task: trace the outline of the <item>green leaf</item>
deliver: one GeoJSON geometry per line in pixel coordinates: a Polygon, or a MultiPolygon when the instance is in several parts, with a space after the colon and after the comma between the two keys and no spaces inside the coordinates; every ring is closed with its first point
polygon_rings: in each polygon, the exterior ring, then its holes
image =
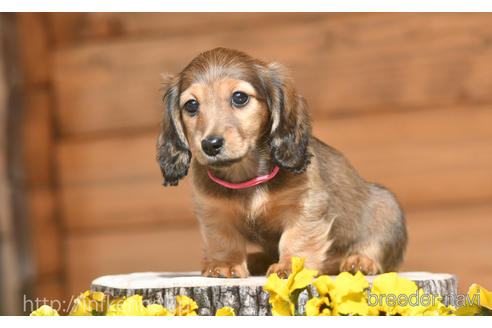
{"type": "Polygon", "coordinates": [[[492,310],[488,308],[481,306],[479,312],[474,315],[476,316],[492,316],[492,310]]]}

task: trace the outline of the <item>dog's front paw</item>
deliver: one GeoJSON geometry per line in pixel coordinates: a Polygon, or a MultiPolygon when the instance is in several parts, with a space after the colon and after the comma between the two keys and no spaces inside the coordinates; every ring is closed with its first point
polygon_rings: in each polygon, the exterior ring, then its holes
{"type": "Polygon", "coordinates": [[[378,266],[372,259],[366,256],[362,255],[355,254],[347,257],[341,262],[340,268],[340,272],[347,271],[354,274],[358,271],[366,275],[372,275],[381,273],[378,266]]]}
{"type": "Polygon", "coordinates": [[[275,273],[281,278],[286,278],[291,274],[292,270],[291,262],[281,262],[277,263],[271,264],[267,272],[267,277],[271,274],[275,273]]]}
{"type": "Polygon", "coordinates": [[[230,264],[231,265],[225,264],[215,264],[211,263],[205,265],[202,271],[202,276],[208,277],[221,278],[247,278],[249,274],[247,269],[246,264],[238,264],[234,265],[230,264]]]}

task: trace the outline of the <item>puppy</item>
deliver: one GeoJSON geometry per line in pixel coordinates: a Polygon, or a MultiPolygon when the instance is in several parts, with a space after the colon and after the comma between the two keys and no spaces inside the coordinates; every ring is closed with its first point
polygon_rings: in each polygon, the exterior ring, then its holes
{"type": "Polygon", "coordinates": [[[214,277],[245,277],[249,276],[246,246],[247,240],[260,245],[264,254],[255,258],[269,264],[267,274],[276,273],[285,278],[291,271],[291,256],[305,257],[305,266],[322,274],[335,274],[345,271],[373,274],[396,270],[401,263],[407,240],[404,216],[394,197],[385,187],[363,180],[341,153],[312,136],[310,120],[305,100],[295,90],[291,79],[281,65],[257,60],[242,52],[223,48],[218,48],[199,54],[178,75],[167,77],[164,99],[165,113],[157,145],[157,156],[164,179],[164,186],[174,186],[191,171],[194,207],[205,243],[205,256],[202,275],[214,277]]]}

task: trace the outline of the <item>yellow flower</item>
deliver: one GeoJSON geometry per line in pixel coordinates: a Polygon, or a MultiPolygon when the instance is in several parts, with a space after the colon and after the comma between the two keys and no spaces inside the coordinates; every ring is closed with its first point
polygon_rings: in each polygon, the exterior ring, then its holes
{"type": "Polygon", "coordinates": [[[276,273],[269,275],[263,290],[270,292],[269,303],[272,304],[272,316],[289,316],[294,315],[295,305],[291,301],[289,295],[289,290],[286,282],[280,278],[276,273]]]}
{"type": "Polygon", "coordinates": [[[225,306],[216,311],[216,316],[235,316],[235,312],[233,308],[226,306],[225,306]]]}
{"type": "Polygon", "coordinates": [[[447,307],[441,302],[442,298],[434,295],[425,294],[423,290],[418,288],[414,281],[397,276],[396,272],[382,274],[373,281],[373,285],[370,294],[368,295],[369,303],[379,310],[381,314],[390,315],[403,315],[407,316],[426,315],[449,315],[456,309],[452,306],[447,307]]]}
{"type": "Polygon", "coordinates": [[[491,292],[480,286],[476,284],[472,284],[469,290],[468,294],[472,297],[474,296],[472,295],[479,295],[479,300],[477,300],[477,305],[482,306],[480,307],[485,307],[490,310],[492,310],[492,292],[491,292]]]}
{"type": "Polygon", "coordinates": [[[306,308],[305,306],[307,316],[329,316],[331,315],[331,311],[330,302],[328,297],[317,297],[310,299],[306,304],[306,308]]]}
{"type": "Polygon", "coordinates": [[[469,289],[467,299],[473,304],[467,304],[463,306],[459,307],[455,313],[458,316],[470,316],[484,314],[488,315],[492,315],[492,293],[484,288],[476,284],[472,284],[469,289]]]}
{"type": "Polygon", "coordinates": [[[151,316],[174,316],[174,313],[163,307],[162,305],[158,304],[151,304],[147,306],[148,315],[151,316]]]}
{"type": "Polygon", "coordinates": [[[143,304],[141,295],[134,295],[130,297],[125,299],[120,299],[113,301],[110,305],[106,315],[109,316],[145,316],[150,314],[147,309],[143,304]]]}
{"type": "Polygon", "coordinates": [[[333,286],[329,292],[333,306],[333,315],[373,315],[378,313],[368,305],[365,290],[369,288],[369,284],[364,275],[359,271],[354,275],[347,272],[343,272],[338,275],[333,282],[333,286]]]}
{"type": "Polygon", "coordinates": [[[334,286],[333,293],[339,297],[343,297],[343,295],[351,293],[358,293],[362,292],[370,286],[364,275],[359,271],[354,275],[348,272],[343,272],[338,275],[333,282],[334,286]]]}
{"type": "Polygon", "coordinates": [[[272,305],[272,315],[275,316],[291,316],[295,315],[295,304],[291,301],[289,300],[287,301],[283,299],[278,295],[274,293],[272,293],[271,292],[269,301],[272,305]]]}
{"type": "Polygon", "coordinates": [[[58,312],[49,306],[47,305],[43,305],[29,315],[31,316],[59,316],[58,312]]]}
{"type": "Polygon", "coordinates": [[[74,300],[74,304],[69,314],[71,316],[82,316],[101,315],[106,312],[108,306],[109,300],[102,292],[94,292],[86,291],[80,294],[78,298],[74,300]]]}
{"type": "Polygon", "coordinates": [[[332,311],[332,315],[366,315],[373,314],[374,311],[368,306],[366,296],[364,292],[369,286],[369,284],[362,273],[360,271],[353,275],[347,272],[342,272],[336,277],[334,281],[328,276],[320,276],[313,284],[316,288],[319,294],[323,296],[328,296],[331,301],[329,306],[332,311]]]}
{"type": "MultiPolygon", "coordinates": [[[[376,307],[382,314],[389,315],[399,315],[410,314],[408,310],[399,305],[397,300],[400,295],[403,295],[403,297],[410,298],[411,295],[417,294],[418,289],[416,284],[412,281],[398,276],[395,272],[382,274],[373,281],[373,285],[369,297],[369,302],[373,305],[373,296],[376,303],[376,307]]],[[[415,314],[422,311],[417,302],[415,306],[408,305],[413,308],[415,314]]]]}
{"type": "Polygon", "coordinates": [[[309,270],[304,267],[305,258],[292,257],[291,261],[292,265],[292,272],[289,276],[287,280],[287,285],[291,294],[293,292],[296,290],[302,289],[310,285],[314,278],[318,272],[315,270],[309,270]]]}
{"type": "Polygon", "coordinates": [[[455,307],[451,305],[447,307],[441,302],[442,298],[443,297],[440,297],[437,299],[435,304],[425,308],[425,309],[422,314],[425,316],[454,316],[453,312],[457,310],[456,309],[455,307]]]}
{"type": "Polygon", "coordinates": [[[198,307],[195,301],[192,299],[186,296],[182,296],[178,295],[177,297],[176,295],[177,303],[175,313],[176,316],[197,316],[196,312],[194,311],[199,308],[198,307]]]}
{"type": "Polygon", "coordinates": [[[370,315],[375,315],[379,313],[376,311],[367,304],[367,299],[363,293],[350,293],[345,296],[341,299],[340,303],[337,303],[334,307],[334,313],[337,315],[361,315],[365,316],[370,315]]]}
{"type": "Polygon", "coordinates": [[[323,296],[327,296],[334,288],[335,287],[333,283],[333,281],[330,276],[325,275],[321,275],[323,276],[319,276],[312,284],[317,290],[319,294],[323,296]]]}
{"type": "Polygon", "coordinates": [[[271,292],[270,293],[270,297],[274,294],[278,296],[280,298],[287,302],[290,300],[289,297],[290,291],[286,282],[282,279],[275,273],[273,274],[272,274],[267,278],[266,283],[263,290],[271,292]]]}
{"type": "Polygon", "coordinates": [[[298,293],[312,282],[314,277],[318,272],[315,270],[309,270],[303,267],[305,259],[304,258],[292,257],[292,272],[286,281],[278,277],[276,273],[270,275],[267,280],[263,290],[270,292],[270,296],[269,301],[272,305],[272,315],[277,316],[287,316],[295,314],[295,305],[297,301],[298,293]]]}

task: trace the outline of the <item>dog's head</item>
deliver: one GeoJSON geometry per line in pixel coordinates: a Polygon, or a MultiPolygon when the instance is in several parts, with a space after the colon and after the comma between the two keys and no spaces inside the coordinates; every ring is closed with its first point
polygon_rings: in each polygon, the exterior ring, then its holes
{"type": "Polygon", "coordinates": [[[304,99],[294,90],[292,81],[281,65],[275,63],[267,64],[238,51],[221,48],[217,48],[198,55],[179,75],[166,77],[166,91],[164,97],[165,113],[162,125],[163,131],[159,136],[157,146],[158,158],[164,179],[164,185],[177,185],[179,180],[188,174],[192,153],[200,164],[214,167],[223,167],[239,162],[247,156],[249,152],[257,147],[268,147],[272,161],[281,168],[299,174],[305,170],[311,156],[307,150],[308,143],[311,133],[310,121],[304,99]]]}

